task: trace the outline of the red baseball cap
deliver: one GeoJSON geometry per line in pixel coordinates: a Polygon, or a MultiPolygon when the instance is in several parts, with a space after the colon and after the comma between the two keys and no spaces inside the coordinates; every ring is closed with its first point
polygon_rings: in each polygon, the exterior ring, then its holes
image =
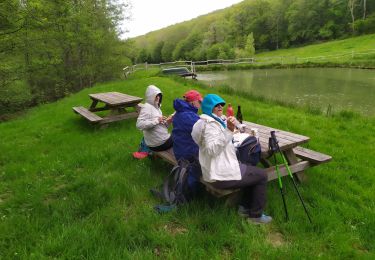
{"type": "Polygon", "coordinates": [[[184,99],[188,102],[198,101],[202,101],[203,99],[201,95],[198,91],[194,90],[190,90],[186,92],[183,97],[184,97],[184,99]]]}

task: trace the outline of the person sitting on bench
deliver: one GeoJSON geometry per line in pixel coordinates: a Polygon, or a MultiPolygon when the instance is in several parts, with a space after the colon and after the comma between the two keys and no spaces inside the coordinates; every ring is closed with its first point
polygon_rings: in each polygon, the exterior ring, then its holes
{"type": "Polygon", "coordinates": [[[197,91],[193,90],[189,90],[184,94],[183,99],[175,99],[173,105],[176,112],[173,118],[173,128],[172,132],[173,142],[173,150],[176,160],[178,161],[182,158],[188,160],[191,164],[190,171],[188,177],[188,184],[193,196],[199,192],[201,171],[198,158],[199,152],[199,146],[192,140],[191,134],[193,126],[199,119],[198,110],[201,106],[202,98],[201,94],[197,91]]]}
{"type": "Polygon", "coordinates": [[[172,117],[163,117],[161,109],[160,109],[162,101],[162,93],[160,89],[153,85],[147,86],[145,97],[146,103],[140,105],[141,109],[137,121],[136,126],[138,129],[143,131],[145,143],[152,151],[162,151],[170,149],[173,145],[172,138],[168,131],[168,127],[172,120],[172,117]]]}
{"type": "Polygon", "coordinates": [[[202,111],[203,113],[193,127],[192,133],[192,137],[199,147],[199,159],[202,170],[203,180],[218,189],[235,189],[239,188],[243,190],[243,196],[239,208],[239,214],[246,217],[252,222],[258,224],[265,224],[271,222],[272,218],[263,213],[266,202],[266,196],[267,174],[263,169],[250,165],[239,163],[232,140],[236,121],[234,117],[228,117],[227,120],[223,114],[223,109],[225,102],[220,96],[213,94],[209,94],[202,100],[202,111]]]}

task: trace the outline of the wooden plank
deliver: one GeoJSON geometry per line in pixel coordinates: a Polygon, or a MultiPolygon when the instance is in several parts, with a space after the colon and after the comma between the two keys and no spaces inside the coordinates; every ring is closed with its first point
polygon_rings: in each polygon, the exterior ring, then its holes
{"type": "Polygon", "coordinates": [[[105,103],[110,106],[116,106],[125,105],[132,106],[142,101],[142,98],[121,93],[117,92],[106,92],[108,93],[103,93],[89,94],[89,95],[91,99],[100,101],[105,103]]]}
{"type": "MultiPolygon", "coordinates": [[[[310,162],[306,161],[302,161],[288,167],[291,170],[292,174],[297,173],[303,171],[311,166],[310,162]]],[[[271,167],[266,169],[266,170],[268,177],[268,181],[271,181],[278,178],[277,175],[275,166],[271,167]]],[[[288,174],[287,170],[285,166],[279,166],[279,170],[282,177],[288,175],[288,174]]]]}
{"type": "Polygon", "coordinates": [[[173,150],[172,148],[169,149],[165,151],[156,152],[152,152],[157,156],[161,158],[167,162],[173,165],[173,166],[177,165],[177,161],[174,155],[173,150]]]}
{"type": "Polygon", "coordinates": [[[86,108],[81,106],[82,107],[73,107],[74,112],[81,115],[82,116],[88,120],[92,123],[94,123],[101,122],[103,118],[91,112],[87,109],[86,108]]]}
{"type": "Polygon", "coordinates": [[[138,113],[136,112],[129,112],[127,113],[115,115],[112,115],[105,117],[101,119],[100,124],[105,124],[122,120],[131,118],[135,118],[138,117],[138,113]]]}
{"type": "Polygon", "coordinates": [[[318,164],[324,163],[329,161],[333,158],[331,156],[318,152],[306,148],[300,147],[299,146],[293,149],[293,150],[297,157],[301,158],[301,159],[309,161],[313,163],[318,164]]]}
{"type": "Polygon", "coordinates": [[[253,128],[258,128],[258,132],[264,134],[268,136],[270,135],[270,131],[275,131],[276,133],[277,138],[287,140],[291,142],[301,142],[303,143],[309,141],[309,137],[282,130],[262,125],[261,125],[254,123],[245,121],[243,122],[247,125],[248,129],[253,128]]]}

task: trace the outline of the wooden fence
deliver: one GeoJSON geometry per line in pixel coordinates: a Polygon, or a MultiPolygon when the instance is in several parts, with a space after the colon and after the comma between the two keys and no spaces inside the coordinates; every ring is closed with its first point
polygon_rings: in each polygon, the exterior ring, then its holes
{"type": "Polygon", "coordinates": [[[342,61],[349,61],[361,57],[365,57],[371,55],[375,55],[375,49],[371,49],[361,52],[357,51],[353,51],[323,56],[300,57],[294,56],[287,56],[259,57],[244,58],[234,59],[220,59],[201,61],[179,61],[167,62],[155,64],[149,64],[147,63],[137,64],[123,68],[124,76],[126,77],[132,72],[142,69],[154,68],[157,67],[161,69],[168,67],[190,67],[191,72],[195,72],[195,67],[198,66],[223,65],[248,64],[258,65],[277,64],[300,64],[310,62],[338,61],[339,58],[342,61]]]}

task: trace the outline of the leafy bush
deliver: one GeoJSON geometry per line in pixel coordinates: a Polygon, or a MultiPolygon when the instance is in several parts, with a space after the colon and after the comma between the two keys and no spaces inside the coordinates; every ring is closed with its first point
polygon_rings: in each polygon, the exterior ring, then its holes
{"type": "Polygon", "coordinates": [[[0,117],[5,114],[14,112],[22,110],[28,107],[32,104],[32,96],[29,87],[25,81],[21,81],[19,80],[10,85],[6,88],[4,87],[0,88],[0,117]]]}

